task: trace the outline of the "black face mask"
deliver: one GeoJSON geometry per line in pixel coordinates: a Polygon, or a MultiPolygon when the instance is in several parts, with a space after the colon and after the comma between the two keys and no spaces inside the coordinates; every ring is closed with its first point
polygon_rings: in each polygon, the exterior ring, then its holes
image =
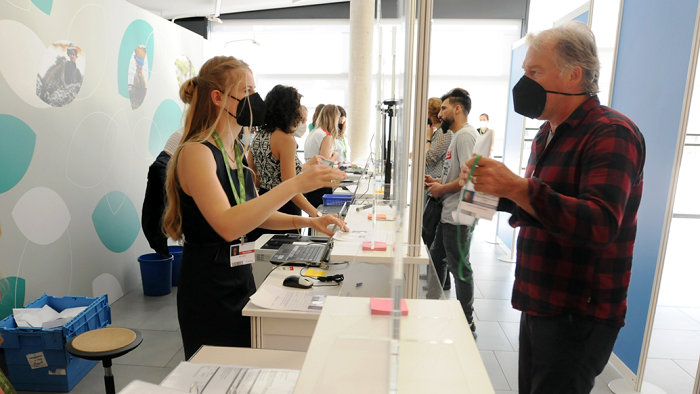
{"type": "Polygon", "coordinates": [[[552,91],[547,91],[537,82],[527,76],[523,76],[515,86],[512,91],[513,95],[514,111],[522,115],[534,119],[542,115],[546,105],[547,99],[547,93],[558,94],[568,96],[573,96],[588,95],[588,93],[579,93],[575,94],[552,91]]]}
{"type": "Polygon", "coordinates": [[[238,125],[246,127],[253,126],[263,126],[265,122],[266,109],[266,104],[257,92],[245,97],[241,100],[240,100],[235,97],[230,95],[230,97],[240,102],[239,103],[237,114],[233,115],[227,110],[228,114],[236,118],[238,125]],[[252,123],[251,120],[251,112],[252,114],[252,123]]]}
{"type": "Polygon", "coordinates": [[[340,131],[344,130],[343,129],[344,124],[340,123],[338,125],[338,130],[340,131]]]}

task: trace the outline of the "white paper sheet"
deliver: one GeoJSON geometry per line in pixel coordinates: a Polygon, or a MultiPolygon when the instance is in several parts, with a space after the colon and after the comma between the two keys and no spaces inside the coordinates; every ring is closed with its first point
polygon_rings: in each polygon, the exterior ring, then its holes
{"type": "Polygon", "coordinates": [[[184,392],[160,386],[155,384],[142,381],[138,380],[134,380],[122,389],[118,394],[142,394],[146,393],[153,394],[178,394],[184,392]]]}
{"type": "MultiPolygon", "coordinates": [[[[462,197],[457,210],[452,213],[453,220],[462,225],[471,226],[474,222],[475,218],[481,219],[492,220],[497,208],[499,198],[491,196],[485,193],[475,191],[471,178],[460,192],[462,197]]],[[[474,153],[483,157],[489,157],[492,145],[492,131],[490,130],[478,137],[473,150],[474,153]]]]}
{"type": "Polygon", "coordinates": [[[262,285],[250,299],[255,305],[262,308],[280,310],[294,310],[316,312],[321,312],[326,296],[317,292],[313,292],[309,289],[303,289],[297,290],[280,288],[275,286],[267,285],[262,285]]]}
{"type": "Polygon", "coordinates": [[[41,308],[13,308],[13,316],[18,327],[41,327],[42,323],[56,319],[59,313],[49,306],[45,305],[41,308]]]}
{"type": "Polygon", "coordinates": [[[88,307],[80,307],[68,308],[59,313],[48,305],[45,305],[41,308],[13,308],[13,316],[18,327],[41,327],[45,329],[49,329],[62,326],[71,320],[88,307]]]}
{"type": "Polygon", "coordinates": [[[42,323],[42,328],[49,329],[63,326],[87,308],[87,306],[82,307],[68,308],[59,313],[57,317],[53,320],[47,321],[42,323]]]}
{"type": "Polygon", "coordinates": [[[382,242],[386,244],[390,245],[395,243],[395,231],[375,230],[377,229],[371,231],[365,235],[363,241],[370,242],[374,241],[375,242],[382,242]]]}
{"type": "Polygon", "coordinates": [[[189,392],[203,394],[232,394],[236,393],[263,394],[289,394],[293,393],[299,374],[298,370],[257,368],[233,365],[203,364],[196,363],[182,362],[161,382],[161,386],[181,392],[189,392]]]}

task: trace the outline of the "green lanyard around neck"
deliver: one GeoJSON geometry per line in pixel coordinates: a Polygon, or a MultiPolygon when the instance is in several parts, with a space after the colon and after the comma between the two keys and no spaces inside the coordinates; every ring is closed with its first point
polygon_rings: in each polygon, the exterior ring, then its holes
{"type": "Polygon", "coordinates": [[[230,173],[230,168],[228,160],[228,155],[225,149],[222,141],[217,131],[215,130],[212,135],[222,153],[227,173],[236,202],[239,205],[246,202],[246,197],[244,176],[243,171],[242,156],[239,145],[234,140],[235,162],[236,160],[238,178],[240,191],[240,199],[230,173]]]}
{"type": "MultiPolygon", "coordinates": [[[[461,258],[458,264],[458,275],[461,281],[468,281],[473,279],[473,270],[470,265],[466,265],[466,256],[469,254],[471,241],[475,227],[479,219],[475,219],[470,229],[470,233],[467,237],[467,241],[466,248],[464,248],[459,240],[461,240],[461,225],[457,224],[458,242],[458,247],[461,258]],[[464,270],[468,271],[467,275],[464,274],[464,270]]],[[[483,156],[477,155],[471,168],[465,184],[471,180],[474,171],[480,158],[483,156]]]]}

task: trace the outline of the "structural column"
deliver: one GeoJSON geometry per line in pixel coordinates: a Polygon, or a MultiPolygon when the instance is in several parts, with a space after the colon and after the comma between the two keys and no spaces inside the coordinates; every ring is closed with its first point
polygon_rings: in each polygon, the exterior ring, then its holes
{"type": "Polygon", "coordinates": [[[370,126],[370,117],[373,106],[371,99],[372,62],[373,36],[373,25],[375,6],[375,2],[366,0],[350,0],[350,57],[348,87],[349,97],[348,112],[349,136],[348,140],[353,157],[358,158],[369,157],[370,149],[369,142],[374,131],[370,126]]]}

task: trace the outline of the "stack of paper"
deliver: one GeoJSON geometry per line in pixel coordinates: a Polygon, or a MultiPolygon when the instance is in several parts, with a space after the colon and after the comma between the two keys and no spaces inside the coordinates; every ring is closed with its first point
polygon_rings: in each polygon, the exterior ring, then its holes
{"type": "MultiPolygon", "coordinates": [[[[282,288],[270,285],[262,285],[254,295],[250,297],[251,302],[257,306],[262,308],[278,310],[293,310],[313,312],[321,312],[323,306],[327,295],[319,294],[308,289],[296,289],[282,288]]],[[[329,289],[335,289],[337,295],[337,289],[331,286],[329,289]]]]}
{"type": "Polygon", "coordinates": [[[80,307],[68,308],[59,313],[49,306],[45,305],[41,308],[13,308],[13,316],[18,327],[41,327],[45,329],[49,329],[63,326],[88,307],[80,307]]]}

